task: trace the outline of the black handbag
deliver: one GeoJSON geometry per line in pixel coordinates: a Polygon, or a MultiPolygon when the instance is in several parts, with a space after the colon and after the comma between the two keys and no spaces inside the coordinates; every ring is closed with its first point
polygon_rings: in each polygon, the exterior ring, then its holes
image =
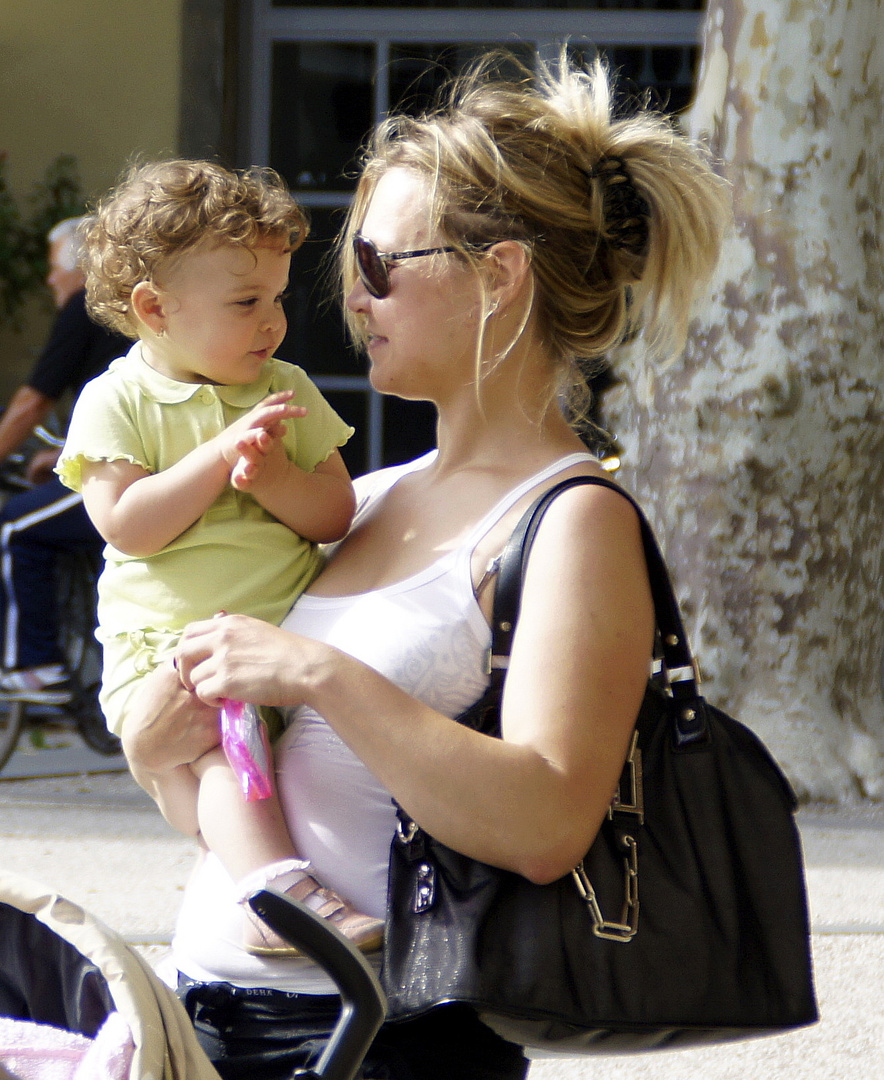
{"type": "MultiPolygon", "coordinates": [[[[428,835],[399,808],[399,828],[391,848],[387,930],[381,979],[392,1020],[413,1017],[443,1002],[469,1003],[504,1037],[524,1045],[574,1054],[667,1047],[769,1033],[812,1023],[817,1019],[802,855],[794,815],[797,803],[790,785],[760,740],[748,729],[705,701],[698,691],[696,670],[663,559],[648,523],[638,507],[657,620],[659,669],[650,679],[620,783],[603,826],[580,866],[554,883],[542,885],[459,854],[428,835]]],[[[560,492],[576,484],[599,483],[632,498],[608,480],[583,476],[562,481],[542,495],[521,519],[502,557],[494,604],[492,655],[507,658],[519,610],[523,566],[543,512],[560,492]]],[[[489,735],[500,736],[500,705],[505,663],[495,659],[488,692],[457,720],[489,735]]]]}

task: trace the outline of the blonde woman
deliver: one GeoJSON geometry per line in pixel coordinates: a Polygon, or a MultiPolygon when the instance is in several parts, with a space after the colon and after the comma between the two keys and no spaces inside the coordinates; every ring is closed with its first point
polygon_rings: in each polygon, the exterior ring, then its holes
{"type": "MultiPolygon", "coordinates": [[[[388,853],[396,822],[391,796],[432,835],[465,854],[545,883],[567,873],[591,844],[618,778],[649,671],[654,616],[635,512],[615,491],[583,486],[560,497],[545,518],[533,548],[503,701],[503,739],[490,738],[452,722],[485,688],[495,561],[521,512],[538,493],[566,476],[601,471],[563,415],[561,393],[581,389],[577,363],[601,357],[627,335],[640,331],[656,348],[680,347],[693,298],[714,267],[727,217],[727,195],[702,154],[656,115],[614,120],[604,70],[574,70],[565,63],[538,79],[502,85],[485,64],[452,88],[449,103],[429,116],[387,120],[375,134],[339,248],[347,324],[368,355],[372,385],[380,392],[434,403],[438,413],[437,449],[424,458],[357,480],[358,509],[350,530],[279,628],[238,616],[194,624],[182,635],[165,697],[145,704],[145,723],[124,733],[130,758],[144,785],[156,787],[195,747],[177,719],[192,694],[210,710],[225,696],[250,698],[285,710],[291,721],[276,750],[280,797],[293,840],[325,882],[369,915],[385,916],[388,853]]],[[[283,1076],[308,1062],[338,1013],[330,984],[315,967],[293,960],[251,967],[223,945],[235,910],[235,890],[211,855],[196,868],[173,946],[184,1000],[222,1076],[283,1076]]],[[[502,1041],[465,1006],[441,1006],[419,1019],[384,1026],[366,1060],[364,1076],[436,1080],[524,1077],[528,1066],[520,1047],[502,1041]]]]}

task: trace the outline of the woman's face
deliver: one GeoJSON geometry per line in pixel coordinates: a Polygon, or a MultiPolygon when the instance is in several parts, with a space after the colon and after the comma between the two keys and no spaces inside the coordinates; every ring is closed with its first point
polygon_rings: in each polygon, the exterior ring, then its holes
{"type": "MultiPolygon", "coordinates": [[[[481,291],[475,270],[451,254],[440,254],[389,263],[390,293],[381,300],[372,296],[358,278],[346,298],[347,307],[362,321],[367,338],[371,383],[378,391],[416,400],[429,400],[442,404],[465,389],[471,393],[475,376],[477,335],[481,317],[481,291]]],[[[375,244],[379,252],[407,251],[442,246],[447,242],[428,226],[430,196],[426,180],[418,173],[399,167],[388,170],[378,181],[358,231],[375,244]]]]}

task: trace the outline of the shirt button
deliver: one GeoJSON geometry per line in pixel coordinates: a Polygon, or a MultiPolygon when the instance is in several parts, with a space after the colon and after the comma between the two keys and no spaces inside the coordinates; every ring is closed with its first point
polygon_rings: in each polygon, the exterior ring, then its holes
{"type": "Polygon", "coordinates": [[[203,404],[212,404],[214,399],[212,391],[207,388],[200,390],[199,399],[203,404]]]}

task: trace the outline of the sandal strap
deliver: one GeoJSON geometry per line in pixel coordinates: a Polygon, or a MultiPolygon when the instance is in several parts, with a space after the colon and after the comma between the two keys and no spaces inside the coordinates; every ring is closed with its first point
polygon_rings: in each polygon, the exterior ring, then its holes
{"type": "Polygon", "coordinates": [[[292,899],[303,903],[325,919],[344,909],[345,904],[337,895],[322,886],[312,876],[306,875],[286,891],[292,899]]]}
{"type": "Polygon", "coordinates": [[[314,881],[310,874],[312,867],[309,861],[298,859],[285,859],[267,865],[249,873],[237,882],[238,902],[245,903],[250,895],[258,890],[270,887],[282,892],[288,892],[303,880],[314,881]]]}

